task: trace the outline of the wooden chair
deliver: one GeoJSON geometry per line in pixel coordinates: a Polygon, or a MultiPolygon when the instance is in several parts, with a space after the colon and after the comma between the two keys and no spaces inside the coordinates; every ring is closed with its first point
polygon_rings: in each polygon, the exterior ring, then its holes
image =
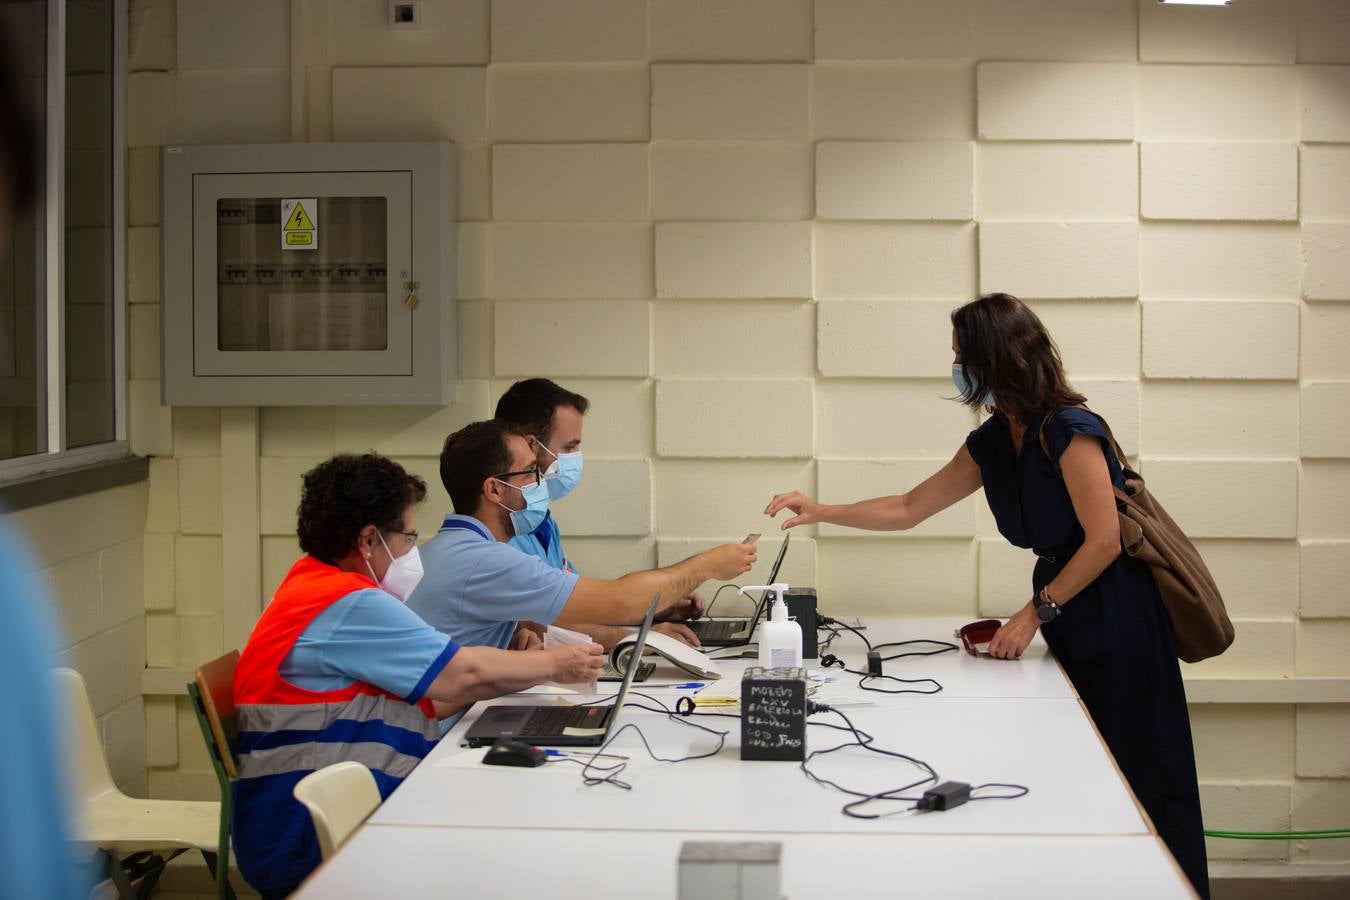
{"type": "Polygon", "coordinates": [[[236,756],[238,726],[233,696],[233,678],[240,654],[235,650],[205,664],[194,671],[194,680],[186,686],[219,784],[221,796],[217,826],[219,851],[214,865],[218,899],[234,900],[235,895],[229,880],[229,845],[232,821],[232,783],[238,776],[236,756]]]}

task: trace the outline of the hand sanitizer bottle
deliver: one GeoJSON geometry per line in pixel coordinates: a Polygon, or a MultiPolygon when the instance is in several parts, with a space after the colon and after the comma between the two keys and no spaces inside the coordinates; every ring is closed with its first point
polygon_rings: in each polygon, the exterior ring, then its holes
{"type": "Polygon", "coordinates": [[[740,589],[740,593],[748,595],[750,591],[768,591],[773,593],[769,618],[760,625],[756,632],[759,654],[759,667],[802,667],[802,634],[800,625],[789,617],[783,594],[790,588],[785,582],[762,586],[747,586],[740,589]]]}

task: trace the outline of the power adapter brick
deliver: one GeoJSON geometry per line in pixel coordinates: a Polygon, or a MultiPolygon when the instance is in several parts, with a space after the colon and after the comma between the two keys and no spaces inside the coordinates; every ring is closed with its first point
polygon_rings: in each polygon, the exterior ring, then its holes
{"type": "Polygon", "coordinates": [[[928,811],[943,811],[952,809],[965,803],[970,800],[971,790],[971,784],[954,781],[946,781],[924,792],[917,805],[918,809],[928,811]]]}

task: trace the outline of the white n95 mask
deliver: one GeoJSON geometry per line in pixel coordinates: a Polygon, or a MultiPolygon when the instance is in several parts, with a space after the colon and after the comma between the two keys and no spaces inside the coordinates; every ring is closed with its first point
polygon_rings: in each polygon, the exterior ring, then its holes
{"type": "Polygon", "coordinates": [[[424,571],[418,546],[414,546],[401,557],[394,557],[381,534],[380,539],[391,559],[391,563],[383,580],[379,582],[380,587],[388,593],[405,603],[423,578],[424,571]]]}

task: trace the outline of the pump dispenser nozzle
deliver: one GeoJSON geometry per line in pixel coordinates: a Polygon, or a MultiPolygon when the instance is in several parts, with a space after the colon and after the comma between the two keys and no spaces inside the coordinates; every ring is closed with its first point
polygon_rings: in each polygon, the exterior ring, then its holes
{"type": "Polygon", "coordinates": [[[791,588],[788,584],[779,582],[768,585],[751,585],[739,588],[739,593],[749,596],[751,591],[772,592],[775,596],[776,602],[771,602],[769,620],[774,621],[784,621],[788,619],[787,608],[784,598],[784,593],[791,588]]]}

